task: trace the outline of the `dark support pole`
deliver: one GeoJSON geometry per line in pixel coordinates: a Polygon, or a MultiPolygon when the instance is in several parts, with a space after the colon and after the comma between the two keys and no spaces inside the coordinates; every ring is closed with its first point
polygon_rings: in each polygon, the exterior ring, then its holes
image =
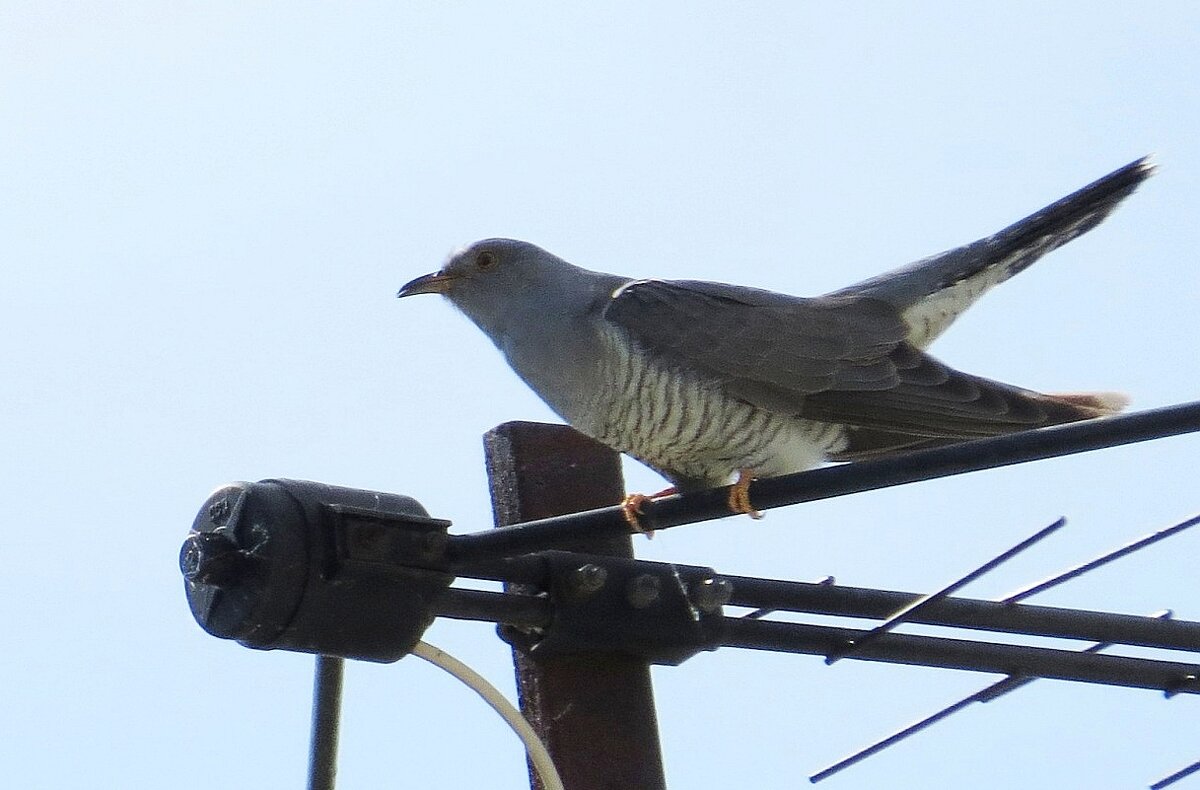
{"type": "MultiPolygon", "coordinates": [[[[633,658],[595,655],[533,659],[516,649],[514,655],[521,710],[547,746],[567,790],[610,790],[614,788],[666,788],[648,663],[633,658]]],[[[500,425],[484,437],[496,527],[618,504],[624,494],[619,455],[565,426],[515,422],[500,425]]],[[[564,549],[632,558],[630,536],[610,536],[580,540],[564,549]]],[[[531,787],[542,790],[542,784],[531,769],[531,787]]]]}
{"type": "Polygon", "coordinates": [[[315,665],[314,688],[308,784],[309,790],[332,790],[335,786],[339,725],[344,667],[344,659],[336,656],[317,655],[315,665]]]}

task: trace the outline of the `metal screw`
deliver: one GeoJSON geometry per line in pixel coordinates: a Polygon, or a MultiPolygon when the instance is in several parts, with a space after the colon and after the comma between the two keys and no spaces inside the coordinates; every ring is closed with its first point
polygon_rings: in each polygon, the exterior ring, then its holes
{"type": "Polygon", "coordinates": [[[603,567],[594,563],[587,563],[574,570],[571,579],[571,589],[580,596],[589,596],[599,591],[607,581],[608,571],[603,567]]]}
{"type": "Polygon", "coordinates": [[[721,578],[709,578],[689,586],[689,596],[694,606],[702,612],[710,614],[719,610],[730,601],[733,593],[733,585],[729,580],[721,578]]]}
{"type": "Polygon", "coordinates": [[[648,574],[641,574],[632,579],[629,583],[626,595],[628,602],[635,608],[642,609],[648,607],[658,600],[660,594],[661,580],[656,576],[648,574]]]}
{"type": "Polygon", "coordinates": [[[209,532],[192,532],[185,540],[180,553],[180,568],[185,578],[190,582],[221,587],[229,586],[238,580],[246,564],[247,556],[238,546],[227,530],[220,529],[209,532]]]}

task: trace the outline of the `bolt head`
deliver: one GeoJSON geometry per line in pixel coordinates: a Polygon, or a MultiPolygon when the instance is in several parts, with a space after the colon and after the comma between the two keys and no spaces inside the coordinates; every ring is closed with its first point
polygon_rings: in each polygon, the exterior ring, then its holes
{"type": "Polygon", "coordinates": [[[659,599],[661,586],[661,581],[659,577],[648,574],[641,574],[632,579],[629,583],[626,593],[627,600],[633,608],[643,609],[649,607],[659,599]]]}
{"type": "Polygon", "coordinates": [[[703,580],[689,587],[689,596],[694,606],[702,612],[710,614],[718,611],[731,600],[733,589],[732,583],[726,579],[714,577],[703,580]]]}
{"type": "Polygon", "coordinates": [[[577,594],[583,596],[591,595],[601,590],[607,581],[608,571],[603,567],[594,563],[587,563],[575,569],[571,577],[572,590],[577,594]]]}

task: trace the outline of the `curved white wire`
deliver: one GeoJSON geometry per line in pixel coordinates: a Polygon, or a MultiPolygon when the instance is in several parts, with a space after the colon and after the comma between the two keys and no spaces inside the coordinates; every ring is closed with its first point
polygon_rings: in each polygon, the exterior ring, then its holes
{"type": "Polygon", "coordinates": [[[565,790],[561,779],[547,749],[523,715],[490,683],[467,665],[440,649],[421,640],[412,650],[413,654],[441,668],[475,691],[504,719],[520,738],[546,790],[565,790]]]}

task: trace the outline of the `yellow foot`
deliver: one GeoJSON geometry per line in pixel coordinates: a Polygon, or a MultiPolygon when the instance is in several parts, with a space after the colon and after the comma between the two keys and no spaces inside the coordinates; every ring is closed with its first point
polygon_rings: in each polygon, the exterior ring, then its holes
{"type": "Polygon", "coordinates": [[[626,495],[621,504],[623,515],[630,527],[632,532],[642,534],[652,539],[654,534],[654,530],[643,527],[638,516],[644,515],[644,506],[655,499],[677,493],[677,488],[671,487],[651,495],[647,495],[638,493],[626,495]]]}
{"type": "Polygon", "coordinates": [[[733,513],[749,515],[753,519],[762,519],[762,514],[755,509],[750,500],[749,493],[749,487],[753,479],[752,474],[747,470],[739,470],[738,479],[730,488],[728,503],[729,508],[733,513]]]}

